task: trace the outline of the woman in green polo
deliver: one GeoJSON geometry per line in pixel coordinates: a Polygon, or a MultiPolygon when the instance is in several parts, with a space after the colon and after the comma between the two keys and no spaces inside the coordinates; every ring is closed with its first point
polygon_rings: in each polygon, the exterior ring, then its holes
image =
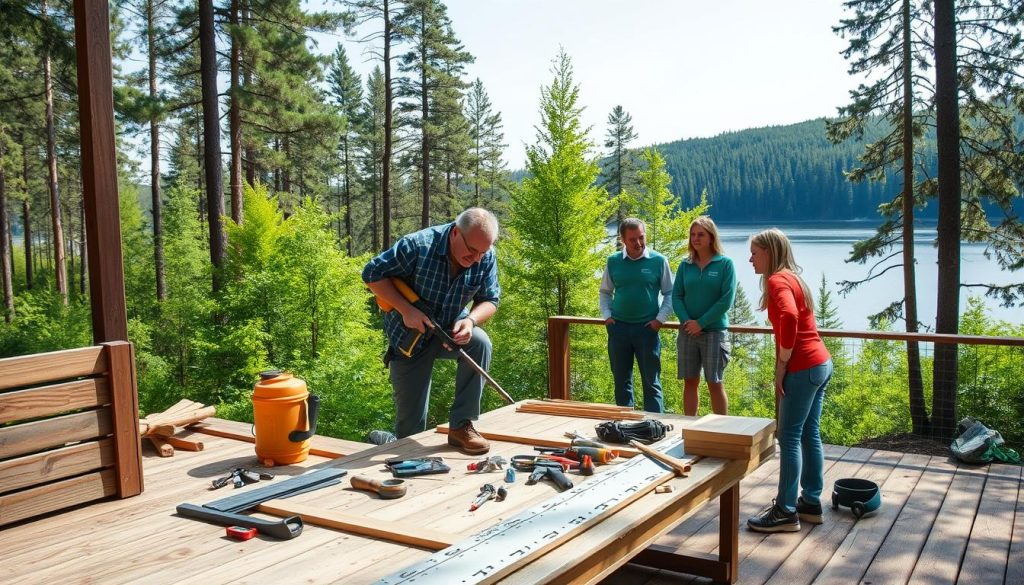
{"type": "Polygon", "coordinates": [[[684,415],[693,416],[698,412],[700,373],[702,367],[708,385],[713,413],[728,414],[728,403],[723,384],[724,369],[730,359],[727,334],[728,312],[734,301],[737,283],[732,259],[723,256],[717,226],[709,216],[700,216],[691,224],[688,243],[688,257],[682,261],[677,271],[673,288],[672,304],[681,326],[677,339],[677,354],[678,376],[684,380],[684,415]]]}

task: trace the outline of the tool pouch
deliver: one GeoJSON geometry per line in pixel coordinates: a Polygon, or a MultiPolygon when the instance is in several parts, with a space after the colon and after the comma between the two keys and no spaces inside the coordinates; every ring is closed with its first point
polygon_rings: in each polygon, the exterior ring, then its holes
{"type": "Polygon", "coordinates": [[[443,459],[438,457],[424,457],[413,459],[392,458],[385,460],[385,466],[392,473],[393,477],[400,478],[413,477],[421,475],[438,474],[450,473],[450,467],[443,463],[443,459]]]}

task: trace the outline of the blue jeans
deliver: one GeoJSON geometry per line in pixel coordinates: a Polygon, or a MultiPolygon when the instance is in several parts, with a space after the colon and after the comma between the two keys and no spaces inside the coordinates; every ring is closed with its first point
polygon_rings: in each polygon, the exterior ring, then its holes
{"type": "Polygon", "coordinates": [[[664,411],[662,389],[660,381],[661,362],[660,357],[661,344],[659,333],[648,327],[646,323],[629,323],[617,321],[606,326],[608,335],[608,351],[615,387],[615,395],[616,405],[634,407],[633,380],[632,382],[634,357],[638,366],[643,388],[645,411],[660,413],[664,411]]]}
{"type": "Polygon", "coordinates": [[[779,406],[778,438],[780,449],[780,473],[776,504],[791,512],[796,510],[799,483],[804,501],[810,504],[819,504],[824,484],[824,458],[820,430],[820,419],[824,393],[833,371],[832,361],[804,370],[786,374],[783,380],[784,395],[779,406]]]}
{"type": "MultiPolygon", "coordinates": [[[[419,352],[408,358],[393,351],[390,363],[390,376],[393,388],[393,397],[396,407],[395,435],[400,438],[425,431],[434,362],[438,359],[458,359],[459,353],[444,349],[438,336],[433,336],[419,352]]],[[[468,421],[476,420],[480,412],[480,402],[485,382],[482,376],[460,359],[457,366],[454,401],[449,411],[449,424],[452,429],[459,428],[468,421]]],[[[492,344],[484,329],[474,327],[471,341],[462,347],[471,358],[485,370],[489,369],[492,353],[492,344]]]]}

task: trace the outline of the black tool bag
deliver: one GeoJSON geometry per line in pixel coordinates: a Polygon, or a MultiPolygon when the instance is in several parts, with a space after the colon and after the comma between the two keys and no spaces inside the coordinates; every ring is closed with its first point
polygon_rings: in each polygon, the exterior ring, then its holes
{"type": "Polygon", "coordinates": [[[621,421],[610,421],[599,424],[594,428],[600,440],[607,443],[628,444],[633,439],[645,444],[650,444],[665,438],[666,432],[673,429],[673,425],[667,425],[655,419],[644,419],[646,420],[629,422],[621,421]]]}

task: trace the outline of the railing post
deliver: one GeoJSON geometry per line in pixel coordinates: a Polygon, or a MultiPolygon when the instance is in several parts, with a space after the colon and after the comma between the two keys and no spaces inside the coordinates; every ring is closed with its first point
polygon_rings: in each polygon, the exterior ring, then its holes
{"type": "Polygon", "coordinates": [[[548,320],[549,380],[549,397],[555,399],[570,399],[569,374],[569,352],[570,348],[569,331],[569,321],[557,316],[550,316],[548,320]]]}
{"type": "Polygon", "coordinates": [[[138,399],[134,352],[132,344],[125,341],[114,341],[102,344],[108,354],[109,372],[109,379],[111,391],[111,409],[113,415],[118,497],[124,498],[140,494],[143,490],[143,480],[139,426],[138,399]]]}

